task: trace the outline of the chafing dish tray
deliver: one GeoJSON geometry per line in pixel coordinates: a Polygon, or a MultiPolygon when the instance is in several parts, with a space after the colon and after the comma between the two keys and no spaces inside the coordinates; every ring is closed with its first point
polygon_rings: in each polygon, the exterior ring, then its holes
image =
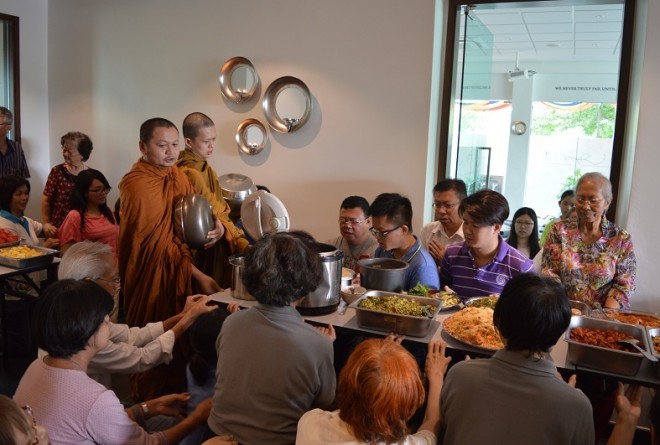
{"type": "Polygon", "coordinates": [[[587,316],[591,315],[592,311],[590,307],[587,303],[581,301],[575,300],[569,300],[570,305],[572,310],[572,315],[580,315],[587,316]]]}
{"type": "Polygon", "coordinates": [[[615,331],[632,336],[639,340],[639,346],[649,352],[649,343],[645,329],[641,327],[612,321],[580,316],[572,316],[569,327],[565,333],[564,339],[568,344],[567,360],[579,366],[628,376],[636,375],[643,360],[643,355],[638,352],[629,352],[591,345],[575,341],[570,338],[570,332],[575,328],[583,328],[615,331]]]}
{"type": "Polygon", "coordinates": [[[416,337],[423,337],[427,335],[430,329],[433,319],[439,312],[442,304],[440,300],[428,297],[412,296],[408,295],[382,291],[373,290],[367,292],[349,306],[356,310],[358,326],[362,328],[378,330],[388,332],[394,332],[401,335],[416,337]],[[393,297],[421,304],[429,307],[428,315],[422,316],[414,316],[376,310],[360,307],[360,303],[370,298],[379,299],[383,297],[393,297]]]}
{"type": "Polygon", "coordinates": [[[42,254],[27,258],[13,258],[3,255],[3,251],[8,248],[0,249],[0,265],[2,265],[18,269],[33,267],[37,267],[49,264],[52,262],[54,257],[58,252],[57,250],[41,247],[31,246],[25,246],[38,251],[42,254]]]}
{"type": "MultiPolygon", "coordinates": [[[[648,328],[647,331],[648,335],[649,347],[650,351],[660,360],[660,328],[648,328]],[[657,336],[658,340],[658,344],[657,349],[654,345],[654,340],[657,336]]],[[[655,371],[656,378],[660,378],[660,361],[654,363],[655,371]]]]}

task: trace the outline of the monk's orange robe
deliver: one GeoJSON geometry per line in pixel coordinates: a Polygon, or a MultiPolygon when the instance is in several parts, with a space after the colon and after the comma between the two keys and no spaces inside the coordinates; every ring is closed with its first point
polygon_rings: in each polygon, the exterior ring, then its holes
{"type": "MultiPolygon", "coordinates": [[[[119,268],[124,298],[126,321],[130,326],[143,326],[150,322],[162,321],[180,312],[184,307],[186,297],[191,294],[192,268],[192,258],[189,248],[174,234],[173,213],[174,202],[181,196],[195,192],[186,177],[176,166],[164,169],[156,167],[140,159],[119,183],[121,210],[121,221],[118,242],[119,268]]],[[[138,402],[164,393],[185,391],[185,366],[187,358],[179,338],[175,345],[173,361],[168,365],[161,365],[132,379],[134,396],[138,402]]]]}

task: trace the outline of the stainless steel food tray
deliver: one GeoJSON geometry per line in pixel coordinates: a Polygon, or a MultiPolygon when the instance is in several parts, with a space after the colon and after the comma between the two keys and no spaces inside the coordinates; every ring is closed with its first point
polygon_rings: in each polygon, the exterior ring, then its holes
{"type": "Polygon", "coordinates": [[[8,266],[13,268],[20,269],[31,267],[38,267],[52,263],[54,257],[58,252],[57,250],[41,247],[29,246],[34,249],[43,252],[43,255],[36,256],[31,258],[17,259],[4,256],[0,253],[0,265],[8,266]]]}
{"type": "Polygon", "coordinates": [[[612,321],[580,316],[572,316],[569,326],[565,333],[564,339],[568,344],[567,360],[579,366],[629,376],[636,375],[643,360],[643,354],[617,350],[580,343],[570,339],[570,332],[573,328],[580,327],[593,329],[618,331],[634,337],[639,340],[639,346],[649,352],[649,344],[646,331],[643,327],[612,321]]]}
{"type": "Polygon", "coordinates": [[[367,292],[349,306],[355,309],[359,327],[364,328],[396,333],[402,335],[417,337],[423,337],[427,335],[430,329],[433,318],[438,314],[441,306],[440,300],[428,297],[413,296],[383,291],[372,290],[367,292]],[[383,297],[386,296],[394,296],[418,302],[427,305],[433,306],[435,309],[431,315],[427,317],[420,317],[403,315],[367,309],[359,307],[360,302],[370,297],[383,297]]]}
{"type": "Polygon", "coordinates": [[[653,338],[659,336],[660,336],[660,328],[647,328],[648,339],[649,343],[649,349],[659,360],[658,362],[654,363],[655,371],[656,378],[660,378],[660,354],[656,351],[653,345],[653,338]]]}
{"type": "MultiPolygon", "coordinates": [[[[481,296],[479,297],[473,297],[466,299],[464,303],[466,307],[472,306],[475,302],[486,299],[493,299],[497,300],[498,296],[481,296]]],[[[493,309],[495,308],[490,308],[493,309]]]]}
{"type": "MultiPolygon", "coordinates": [[[[626,314],[640,316],[650,317],[656,320],[658,324],[655,326],[645,324],[635,325],[638,326],[645,327],[650,329],[660,327],[660,316],[656,313],[637,311],[630,310],[624,309],[604,309],[601,311],[592,311],[592,316],[596,316],[598,318],[604,319],[620,323],[627,323],[626,321],[619,320],[614,318],[614,314],[626,314]]],[[[634,325],[633,323],[628,323],[634,325]]]]}

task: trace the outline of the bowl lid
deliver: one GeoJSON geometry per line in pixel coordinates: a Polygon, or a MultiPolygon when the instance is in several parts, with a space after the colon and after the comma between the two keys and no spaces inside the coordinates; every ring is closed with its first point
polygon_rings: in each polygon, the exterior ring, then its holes
{"type": "Polygon", "coordinates": [[[244,175],[236,173],[230,173],[221,175],[218,179],[221,189],[231,192],[252,191],[256,188],[255,187],[252,179],[244,175]]]}
{"type": "Polygon", "coordinates": [[[290,227],[290,220],[288,212],[282,202],[274,195],[264,190],[259,190],[249,195],[244,201],[241,206],[241,219],[244,228],[251,237],[256,240],[260,239],[265,235],[289,231],[290,227]]]}

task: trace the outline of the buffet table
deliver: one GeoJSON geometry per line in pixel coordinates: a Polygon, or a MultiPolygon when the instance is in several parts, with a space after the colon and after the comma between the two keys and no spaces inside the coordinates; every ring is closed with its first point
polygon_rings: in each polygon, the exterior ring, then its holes
{"type": "MultiPolygon", "coordinates": [[[[604,371],[588,369],[579,367],[567,360],[568,343],[560,338],[550,355],[559,370],[568,374],[575,373],[579,375],[594,375],[618,380],[627,383],[636,383],[646,386],[660,386],[660,379],[656,378],[653,364],[645,358],[636,376],[624,376],[604,371]]],[[[442,322],[457,311],[448,311],[439,313],[432,322],[431,329],[425,337],[418,338],[407,336],[404,341],[426,344],[432,340],[441,339],[448,345],[448,353],[459,357],[467,355],[473,358],[489,357],[492,353],[486,350],[471,346],[456,340],[449,336],[442,328],[442,322]]],[[[338,310],[326,315],[312,316],[302,316],[305,320],[311,324],[325,325],[330,324],[339,330],[351,332],[357,336],[387,336],[386,332],[367,329],[359,327],[354,309],[349,306],[343,314],[338,310]]],[[[229,289],[212,295],[210,299],[221,304],[238,303],[245,308],[252,306],[257,302],[236,299],[231,296],[229,289]]]]}

